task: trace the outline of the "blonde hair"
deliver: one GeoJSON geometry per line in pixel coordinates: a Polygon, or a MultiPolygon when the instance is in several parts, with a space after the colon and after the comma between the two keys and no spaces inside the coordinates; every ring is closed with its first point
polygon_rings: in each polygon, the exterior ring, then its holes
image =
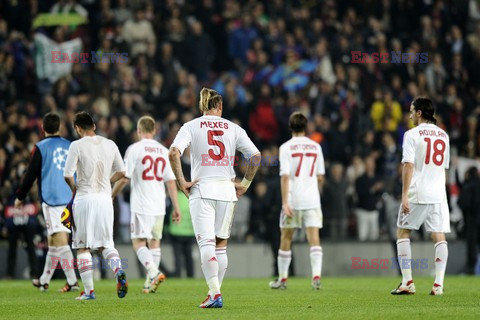
{"type": "Polygon", "coordinates": [[[203,87],[200,93],[200,98],[199,107],[201,112],[203,113],[208,111],[209,110],[216,108],[222,100],[222,96],[216,91],[212,89],[203,87]]]}
{"type": "Polygon", "coordinates": [[[138,120],[137,124],[137,128],[143,133],[153,133],[155,130],[155,120],[150,116],[143,116],[138,120]]]}

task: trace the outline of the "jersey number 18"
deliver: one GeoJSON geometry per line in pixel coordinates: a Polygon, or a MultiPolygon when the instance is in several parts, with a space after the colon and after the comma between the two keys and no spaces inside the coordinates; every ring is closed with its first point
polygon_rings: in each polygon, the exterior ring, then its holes
{"type": "Polygon", "coordinates": [[[440,139],[437,139],[433,141],[433,155],[431,155],[431,150],[432,142],[430,138],[424,138],[424,140],[427,144],[427,148],[425,160],[425,164],[429,164],[430,162],[430,158],[435,165],[440,166],[443,164],[444,160],[444,153],[446,149],[446,145],[444,141],[440,139]]]}

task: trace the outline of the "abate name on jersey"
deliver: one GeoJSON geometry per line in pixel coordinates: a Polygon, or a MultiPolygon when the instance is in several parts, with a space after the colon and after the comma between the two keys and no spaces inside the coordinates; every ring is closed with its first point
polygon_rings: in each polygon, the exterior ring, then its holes
{"type": "Polygon", "coordinates": [[[163,154],[163,149],[158,147],[145,146],[144,148],[145,152],[152,153],[156,153],[163,154]]]}

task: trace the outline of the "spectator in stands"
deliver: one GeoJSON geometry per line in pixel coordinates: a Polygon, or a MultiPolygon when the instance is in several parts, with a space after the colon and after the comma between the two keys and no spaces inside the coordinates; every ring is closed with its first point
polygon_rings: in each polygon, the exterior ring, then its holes
{"type": "Polygon", "coordinates": [[[348,214],[347,197],[347,181],[344,175],[344,168],[342,164],[338,163],[333,163],[330,168],[330,174],[323,188],[322,200],[322,204],[326,227],[328,228],[329,236],[333,239],[346,239],[347,235],[347,218],[348,214]]]}
{"type": "Polygon", "coordinates": [[[155,34],[152,25],[150,21],[146,20],[145,13],[145,8],[142,6],[140,6],[135,9],[134,18],[133,20],[128,20],[125,24],[123,28],[123,37],[130,47],[130,51],[129,56],[135,57],[139,54],[143,53],[147,53],[148,45],[155,42],[156,40],[155,34]]]}
{"type": "Polygon", "coordinates": [[[480,181],[478,169],[475,167],[470,167],[465,174],[465,178],[458,201],[458,203],[463,213],[465,221],[465,227],[467,250],[467,263],[466,270],[467,274],[474,274],[475,266],[477,262],[480,245],[480,181]]]}
{"type": "Polygon", "coordinates": [[[383,183],[375,172],[375,158],[369,155],[365,160],[365,173],[357,179],[355,183],[358,200],[355,213],[356,213],[358,228],[358,236],[360,241],[371,240],[377,240],[379,236],[379,212],[378,208],[380,197],[384,187],[383,183]]]}

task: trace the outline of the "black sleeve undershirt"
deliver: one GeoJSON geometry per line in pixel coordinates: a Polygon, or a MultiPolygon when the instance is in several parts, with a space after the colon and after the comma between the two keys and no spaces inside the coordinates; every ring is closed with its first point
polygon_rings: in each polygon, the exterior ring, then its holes
{"type": "Polygon", "coordinates": [[[36,179],[41,179],[41,175],[42,157],[40,151],[36,145],[32,153],[32,157],[23,179],[21,184],[19,188],[16,193],[16,197],[20,200],[24,200],[36,179]]]}

